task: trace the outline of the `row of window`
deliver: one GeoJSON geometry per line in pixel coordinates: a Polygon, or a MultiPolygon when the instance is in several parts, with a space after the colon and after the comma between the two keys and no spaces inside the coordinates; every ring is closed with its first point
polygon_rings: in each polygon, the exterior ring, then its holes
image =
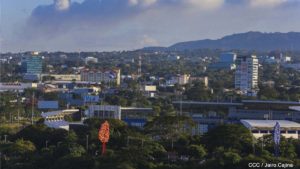
{"type": "MultiPolygon", "coordinates": [[[[264,134],[273,134],[273,131],[265,130],[252,130],[252,133],[257,134],[259,133],[264,134]]],[[[285,131],[287,130],[283,130],[279,132],[281,132],[281,134],[297,134],[297,132],[300,133],[300,131],[294,130],[289,130],[285,131]]]]}

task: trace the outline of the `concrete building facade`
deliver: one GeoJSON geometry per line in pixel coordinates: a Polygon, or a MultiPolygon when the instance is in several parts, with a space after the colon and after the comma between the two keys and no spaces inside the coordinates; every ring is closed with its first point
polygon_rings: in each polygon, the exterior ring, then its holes
{"type": "Polygon", "coordinates": [[[86,70],[81,71],[81,81],[93,82],[100,83],[104,82],[105,83],[115,83],[116,85],[120,85],[121,79],[121,73],[120,69],[101,70],[90,70],[86,69],[86,70]]]}
{"type": "Polygon", "coordinates": [[[251,95],[255,95],[256,92],[257,94],[258,88],[258,69],[259,63],[258,65],[258,60],[255,55],[251,55],[253,56],[238,56],[236,62],[237,66],[235,74],[235,88],[241,91],[243,95],[244,94],[251,95]]]}

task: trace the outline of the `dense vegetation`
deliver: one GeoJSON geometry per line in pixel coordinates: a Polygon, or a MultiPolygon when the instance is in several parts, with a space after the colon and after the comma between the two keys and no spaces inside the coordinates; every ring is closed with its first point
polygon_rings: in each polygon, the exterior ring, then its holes
{"type": "MultiPolygon", "coordinates": [[[[191,131],[185,127],[194,125],[189,118],[181,116],[178,117],[165,115],[167,116],[159,116],[150,121],[143,130],[129,127],[123,122],[118,120],[109,120],[111,134],[106,153],[101,155],[101,145],[98,139],[98,129],[103,120],[95,119],[90,119],[86,121],[84,126],[74,128],[68,132],[62,129],[51,129],[41,124],[30,126],[14,134],[10,134],[6,143],[1,139],[0,146],[2,165],[5,169],[92,169],[100,168],[115,169],[191,169],[195,168],[212,169],[241,169],[248,168],[248,162],[272,162],[276,163],[280,162],[293,164],[295,168],[300,167],[300,141],[291,139],[282,139],[280,147],[280,157],[275,158],[273,154],[274,152],[272,136],[266,136],[262,139],[257,140],[253,138],[249,130],[240,125],[222,125],[210,131],[206,134],[202,136],[196,135],[191,135],[191,131]]],[[[3,136],[2,131],[0,135],[3,136]]]]}

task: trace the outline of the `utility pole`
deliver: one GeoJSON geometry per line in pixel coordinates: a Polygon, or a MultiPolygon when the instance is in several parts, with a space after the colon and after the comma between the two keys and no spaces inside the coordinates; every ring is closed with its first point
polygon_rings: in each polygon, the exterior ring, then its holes
{"type": "Polygon", "coordinates": [[[9,115],[9,120],[11,124],[12,122],[12,115],[10,110],[9,115]]]}
{"type": "Polygon", "coordinates": [[[180,115],[182,115],[182,100],[183,102],[182,95],[182,91],[180,91],[180,115]]]}
{"type": "Polygon", "coordinates": [[[140,78],[142,73],[142,58],[140,55],[139,57],[138,60],[139,58],[138,63],[138,78],[140,78]]]}
{"type": "Polygon", "coordinates": [[[88,153],[89,143],[89,135],[86,135],[86,150],[88,153]]]}
{"type": "Polygon", "coordinates": [[[127,148],[129,145],[129,136],[127,136],[127,148]]]}
{"type": "Polygon", "coordinates": [[[19,120],[20,116],[20,108],[19,95],[19,91],[17,94],[17,102],[18,106],[17,104],[18,107],[17,112],[18,110],[17,114],[18,112],[17,116],[18,120],[18,125],[20,125],[20,118],[19,120]]]}
{"type": "Polygon", "coordinates": [[[263,151],[264,148],[264,137],[262,135],[262,144],[261,145],[263,151]]]}
{"type": "Polygon", "coordinates": [[[0,151],[0,169],[2,169],[2,153],[0,151]]]}
{"type": "Polygon", "coordinates": [[[34,121],[33,123],[34,119],[33,121],[34,113],[34,105],[35,95],[33,91],[32,98],[32,103],[31,116],[31,123],[33,126],[34,121]]]}
{"type": "Polygon", "coordinates": [[[253,142],[253,154],[255,155],[256,154],[255,145],[253,142]]]}

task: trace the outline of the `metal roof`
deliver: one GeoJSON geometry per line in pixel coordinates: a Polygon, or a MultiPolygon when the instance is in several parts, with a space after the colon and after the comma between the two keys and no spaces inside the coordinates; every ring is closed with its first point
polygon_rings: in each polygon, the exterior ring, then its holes
{"type": "Polygon", "coordinates": [[[270,104],[289,104],[296,105],[300,105],[300,102],[286,101],[279,101],[263,100],[242,100],[242,103],[255,103],[270,104]]]}
{"type": "Polygon", "coordinates": [[[300,130],[300,124],[292,121],[284,120],[250,120],[245,119],[241,120],[241,122],[244,126],[250,129],[257,128],[274,128],[274,127],[277,121],[279,123],[281,128],[299,128],[300,130]]]}
{"type": "Polygon", "coordinates": [[[293,110],[298,111],[300,112],[300,106],[290,106],[289,109],[293,110]]]}
{"type": "Polygon", "coordinates": [[[243,104],[244,103],[228,102],[209,102],[193,101],[173,101],[173,104],[178,104],[182,103],[183,104],[198,105],[211,105],[215,106],[217,105],[232,106],[242,106],[243,104]]]}
{"type": "Polygon", "coordinates": [[[64,110],[54,111],[43,113],[40,115],[45,118],[47,117],[61,115],[69,114],[74,113],[79,111],[79,109],[68,109],[64,110]]]}
{"type": "Polygon", "coordinates": [[[121,107],[121,110],[154,110],[151,108],[146,108],[132,107],[121,107]]]}

